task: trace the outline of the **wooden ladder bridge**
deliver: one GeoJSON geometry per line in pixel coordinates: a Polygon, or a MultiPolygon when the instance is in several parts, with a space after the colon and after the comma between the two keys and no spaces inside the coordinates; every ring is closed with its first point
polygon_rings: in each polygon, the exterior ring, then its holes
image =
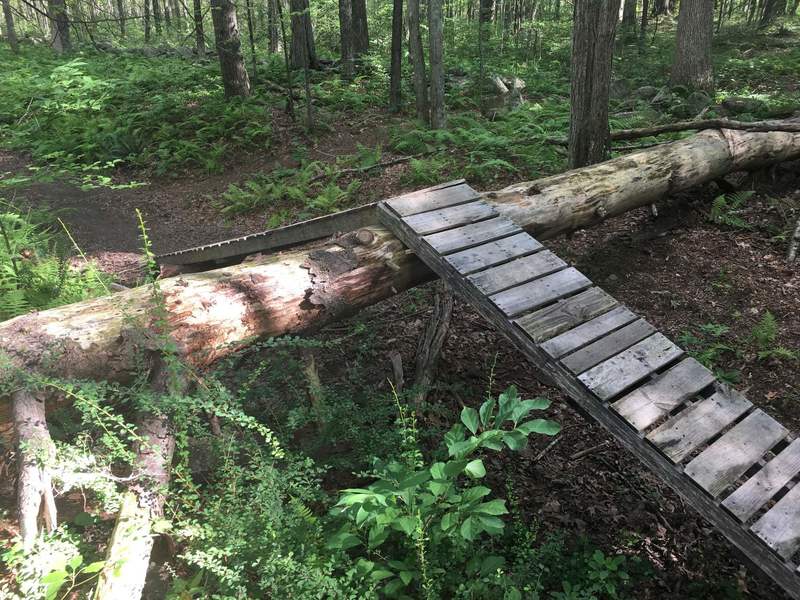
{"type": "Polygon", "coordinates": [[[616,439],[726,536],[741,552],[796,599],[800,599],[800,484],[800,442],[784,426],[755,406],[740,393],[716,380],[713,374],[648,323],[621,304],[485,202],[462,180],[384,201],[378,204],[379,219],[459,294],[514,343],[545,378],[562,389],[580,409],[605,427],[616,439]]]}

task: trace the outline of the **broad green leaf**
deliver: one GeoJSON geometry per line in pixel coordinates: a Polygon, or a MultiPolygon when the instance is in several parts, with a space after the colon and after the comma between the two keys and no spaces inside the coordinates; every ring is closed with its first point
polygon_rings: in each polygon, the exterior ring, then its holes
{"type": "Polygon", "coordinates": [[[82,570],[82,574],[89,574],[101,571],[105,565],[105,561],[97,561],[89,564],[82,570]]]}
{"type": "Polygon", "coordinates": [[[450,456],[459,457],[464,457],[472,453],[480,444],[480,440],[472,435],[468,440],[454,443],[447,447],[450,456]]]}
{"type": "Polygon", "coordinates": [[[499,408],[495,420],[495,428],[500,428],[505,420],[510,418],[514,405],[517,403],[517,391],[515,386],[511,386],[499,395],[499,408]]]}
{"type": "Polygon", "coordinates": [[[464,503],[468,503],[476,501],[490,494],[491,490],[487,487],[483,486],[475,486],[470,488],[463,492],[462,496],[462,500],[464,503]]]}
{"type": "Polygon", "coordinates": [[[383,588],[384,594],[388,597],[394,597],[405,585],[400,578],[396,578],[387,583],[383,588]]]}
{"type": "Polygon", "coordinates": [[[475,479],[484,477],[486,473],[485,467],[481,459],[475,459],[467,464],[464,470],[467,475],[475,479]]]}
{"type": "Polygon", "coordinates": [[[561,428],[560,424],[552,420],[540,419],[535,419],[522,424],[515,430],[521,431],[526,435],[533,433],[550,436],[558,434],[560,432],[561,428]]]}
{"type": "Polygon", "coordinates": [[[453,527],[457,523],[458,519],[458,515],[456,513],[448,512],[442,518],[441,524],[441,528],[443,531],[447,531],[453,527]]]}
{"type": "Polygon", "coordinates": [[[405,586],[408,586],[414,578],[415,573],[411,571],[400,571],[399,576],[405,586]]]}
{"type": "Polygon", "coordinates": [[[347,532],[339,532],[330,538],[327,543],[327,547],[337,549],[345,550],[358,545],[361,543],[358,537],[351,533],[347,532]]]}
{"type": "Polygon", "coordinates": [[[479,426],[479,416],[477,411],[471,407],[463,407],[461,414],[461,421],[472,434],[476,434],[479,426]]]}
{"type": "Polygon", "coordinates": [[[355,520],[357,526],[361,526],[367,519],[372,513],[364,508],[363,504],[358,509],[355,520]]]}
{"type": "Polygon", "coordinates": [[[445,472],[448,477],[453,477],[461,473],[468,463],[468,460],[455,460],[448,462],[445,466],[445,472]]]}
{"type": "Polygon", "coordinates": [[[447,482],[441,482],[431,481],[428,486],[432,493],[437,496],[441,496],[447,492],[451,486],[451,483],[447,482]]]}
{"type": "Polygon", "coordinates": [[[513,410],[510,418],[516,423],[525,416],[534,410],[543,410],[548,408],[551,404],[548,399],[542,397],[533,399],[521,401],[513,410]]]}
{"type": "Polygon", "coordinates": [[[404,516],[397,519],[392,523],[392,527],[410,536],[415,530],[417,526],[417,519],[413,517],[409,516],[404,516]]]}
{"type": "Polygon", "coordinates": [[[480,526],[490,534],[495,535],[503,532],[504,526],[503,520],[495,516],[489,516],[480,514],[475,517],[480,524],[480,526]]]}
{"type": "Polygon", "coordinates": [[[513,451],[520,451],[526,446],[528,435],[518,429],[517,429],[510,432],[503,434],[503,442],[513,451]]]}
{"type": "Polygon", "coordinates": [[[70,559],[67,564],[69,570],[74,571],[78,569],[83,562],[83,558],[79,553],[70,559]]]}
{"type": "Polygon", "coordinates": [[[441,462],[436,462],[431,466],[430,470],[431,476],[435,479],[441,480],[446,478],[445,470],[445,463],[441,462]]]}
{"type": "Polygon", "coordinates": [[[358,572],[362,575],[366,575],[367,573],[371,572],[375,565],[374,562],[360,557],[356,563],[356,568],[358,572]]]}
{"type": "Polygon", "coordinates": [[[462,524],[460,529],[460,533],[463,538],[469,541],[473,540],[475,535],[474,524],[472,517],[467,517],[462,524]]]}
{"type": "Polygon", "coordinates": [[[393,572],[385,569],[375,569],[370,574],[370,578],[374,581],[380,581],[389,577],[391,577],[395,574],[393,572]]]}
{"type": "Polygon", "coordinates": [[[496,404],[496,399],[490,398],[481,405],[479,412],[480,420],[484,427],[488,427],[490,424],[490,420],[492,416],[493,411],[496,404]]]}
{"type": "Polygon", "coordinates": [[[368,546],[370,550],[371,550],[381,545],[387,538],[389,533],[384,526],[378,525],[374,525],[370,530],[368,537],[368,546]]]}
{"type": "Polygon", "coordinates": [[[508,511],[505,505],[505,501],[501,499],[494,499],[490,501],[482,503],[474,509],[475,512],[490,515],[500,515],[507,514],[508,511]]]}
{"type": "Polygon", "coordinates": [[[45,600],[54,600],[67,578],[67,572],[64,570],[56,570],[41,578],[40,583],[45,584],[45,600]]]}
{"type": "Polygon", "coordinates": [[[421,484],[427,481],[431,478],[431,474],[429,469],[425,469],[415,473],[409,477],[400,482],[399,489],[404,490],[416,487],[421,484]]]}

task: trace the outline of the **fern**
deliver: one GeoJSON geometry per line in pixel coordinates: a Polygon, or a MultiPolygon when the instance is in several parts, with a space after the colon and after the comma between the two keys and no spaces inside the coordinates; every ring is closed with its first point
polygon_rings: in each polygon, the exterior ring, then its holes
{"type": "Polygon", "coordinates": [[[771,347],[778,335],[778,324],[776,318],[770,311],[766,311],[759,322],[753,329],[751,333],[751,339],[760,350],[764,351],[771,347]]]}
{"type": "Polygon", "coordinates": [[[737,229],[750,229],[751,227],[739,214],[742,208],[749,198],[753,196],[754,191],[741,191],[728,195],[724,194],[717,197],[713,200],[709,216],[710,220],[716,223],[737,229]]]}

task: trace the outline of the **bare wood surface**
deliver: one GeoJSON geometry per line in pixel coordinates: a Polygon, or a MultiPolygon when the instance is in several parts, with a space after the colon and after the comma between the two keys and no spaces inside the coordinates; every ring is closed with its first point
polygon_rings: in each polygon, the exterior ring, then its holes
{"type": "Polygon", "coordinates": [[[732,512],[737,518],[744,522],[748,520],[754,515],[800,472],[800,439],[794,441],[775,457],[764,465],[764,467],[723,501],[722,505],[732,512]]]}
{"type": "Polygon", "coordinates": [[[667,133],[692,130],[723,129],[756,132],[800,132],[800,122],[789,120],[774,120],[747,122],[720,118],[690,121],[684,121],[648,127],[611,131],[611,141],[637,139],[667,133]]]}
{"type": "Polygon", "coordinates": [[[677,407],[715,381],[714,375],[694,358],[686,358],[652,381],[639,387],[612,405],[617,412],[639,431],[643,431],[677,407]]]}
{"type": "Polygon", "coordinates": [[[795,486],[763,516],[752,526],[752,531],[762,539],[783,558],[788,559],[800,548],[800,486],[795,486]]]}
{"type": "Polygon", "coordinates": [[[767,451],[788,434],[788,430],[764,412],[757,409],[686,465],[685,473],[713,496],[717,497],[740,477],[762,457],[767,451]]]}
{"type": "Polygon", "coordinates": [[[608,400],[674,360],[682,354],[681,350],[661,333],[656,333],[628,349],[581,374],[579,378],[582,383],[602,400],[608,400]]]}
{"type": "Polygon", "coordinates": [[[454,297],[451,290],[447,286],[445,282],[440,282],[437,287],[433,312],[423,335],[418,341],[414,388],[414,402],[417,407],[421,406],[426,399],[434,380],[442,348],[447,337],[450,325],[454,303],[454,297]]]}
{"type": "Polygon", "coordinates": [[[712,396],[689,407],[648,434],[647,438],[675,463],[680,462],[750,409],[753,405],[743,396],[731,388],[720,390],[712,396]]]}
{"type": "Polygon", "coordinates": [[[490,295],[537,278],[550,274],[567,266],[565,262],[550,251],[545,250],[535,254],[519,258],[502,265],[469,276],[470,281],[484,293],[490,295]]]}
{"type": "Polygon", "coordinates": [[[444,255],[459,251],[479,244],[492,241],[522,231],[516,224],[505,218],[498,217],[489,220],[476,223],[430,235],[425,237],[426,241],[438,252],[444,255]]]}
{"type": "Polygon", "coordinates": [[[557,358],[593,342],[600,338],[638,318],[635,314],[622,305],[612,310],[554,338],[542,344],[542,348],[553,358],[557,358]]]}
{"type": "Polygon", "coordinates": [[[468,203],[417,214],[408,217],[408,224],[417,233],[421,235],[431,234],[455,227],[473,223],[486,219],[496,215],[493,209],[484,202],[476,201],[468,203]]]}
{"type": "Polygon", "coordinates": [[[445,259],[461,273],[467,275],[499,264],[524,255],[540,250],[542,245],[525,232],[520,233],[452,254],[448,255],[445,259]]]}
{"type": "Polygon", "coordinates": [[[576,374],[583,372],[603,361],[623,351],[652,334],[656,331],[654,327],[642,319],[639,319],[573,353],[561,359],[562,363],[571,371],[576,374]]]}
{"type": "Polygon", "coordinates": [[[551,302],[591,286],[591,281],[576,269],[571,267],[490,296],[490,300],[498,306],[507,316],[512,317],[528,311],[534,310],[551,302]]]}
{"type": "Polygon", "coordinates": [[[406,194],[386,201],[403,217],[444,208],[477,200],[479,196],[471,187],[467,186],[464,180],[460,179],[448,182],[406,194]]]}
{"type": "Polygon", "coordinates": [[[564,332],[609,310],[618,304],[616,300],[605,292],[601,288],[593,287],[575,296],[565,299],[545,308],[516,319],[517,325],[521,328],[537,343],[547,340],[564,332]]]}

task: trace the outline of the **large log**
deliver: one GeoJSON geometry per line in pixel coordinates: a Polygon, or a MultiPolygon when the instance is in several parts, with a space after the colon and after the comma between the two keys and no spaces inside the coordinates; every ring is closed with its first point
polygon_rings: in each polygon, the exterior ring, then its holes
{"type": "MultiPolygon", "coordinates": [[[[163,280],[159,285],[166,303],[168,324],[182,359],[195,366],[205,367],[257,337],[296,334],[316,328],[433,278],[432,273],[389,232],[376,226],[310,248],[254,257],[238,265],[163,280]]],[[[800,133],[784,132],[706,131],[682,140],[548,178],[516,184],[484,196],[500,212],[543,240],[652,203],[668,194],[709,182],[733,171],[752,169],[800,157],[800,133]]],[[[145,286],[106,297],[18,317],[0,324],[0,351],[9,359],[0,376],[7,375],[16,367],[70,377],[125,381],[134,375],[137,353],[156,344],[148,334],[152,317],[152,288],[145,286]]]]}

